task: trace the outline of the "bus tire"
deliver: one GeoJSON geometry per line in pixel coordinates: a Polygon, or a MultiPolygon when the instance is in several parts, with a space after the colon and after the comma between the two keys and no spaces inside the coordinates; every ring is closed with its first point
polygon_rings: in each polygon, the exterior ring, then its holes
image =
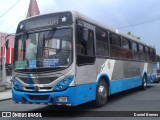
{"type": "Polygon", "coordinates": [[[95,103],[96,107],[100,107],[105,105],[107,103],[108,97],[108,87],[104,79],[101,79],[98,84],[96,90],[96,98],[95,103]]]}
{"type": "Polygon", "coordinates": [[[147,88],[147,78],[145,74],[142,79],[143,79],[142,82],[142,84],[141,89],[144,90],[147,88]]]}

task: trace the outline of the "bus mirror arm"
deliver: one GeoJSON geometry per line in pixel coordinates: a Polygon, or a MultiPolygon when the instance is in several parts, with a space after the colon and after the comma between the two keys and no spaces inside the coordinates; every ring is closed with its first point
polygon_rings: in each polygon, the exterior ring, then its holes
{"type": "Polygon", "coordinates": [[[82,41],[87,41],[88,39],[88,29],[87,28],[83,28],[82,35],[82,41]]]}

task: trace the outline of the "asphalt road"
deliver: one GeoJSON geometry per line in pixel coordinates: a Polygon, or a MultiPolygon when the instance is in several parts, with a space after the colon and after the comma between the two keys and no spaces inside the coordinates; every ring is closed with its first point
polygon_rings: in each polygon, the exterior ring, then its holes
{"type": "MultiPolygon", "coordinates": [[[[82,119],[84,120],[83,116],[87,117],[87,120],[89,119],[94,120],[94,119],[97,120],[97,117],[101,119],[105,119],[104,117],[96,116],[95,118],[96,114],[103,113],[102,116],[108,113],[103,111],[108,111],[108,112],[112,111],[110,114],[116,115],[121,113],[122,112],[125,114],[124,110],[125,111],[131,111],[131,115],[132,113],[136,113],[139,114],[139,111],[142,111],[142,113],[146,111],[154,111],[153,113],[157,114],[156,111],[159,111],[159,117],[154,117],[154,120],[157,119],[157,120],[160,119],[160,84],[152,84],[148,86],[148,87],[145,91],[137,89],[134,89],[124,92],[113,95],[110,97],[108,102],[104,107],[98,108],[94,107],[92,103],[89,103],[85,104],[75,107],[66,107],[48,106],[44,105],[20,104],[15,104],[10,100],[0,102],[0,111],[16,111],[35,112],[48,112],[54,116],[57,118],[55,119],[82,119]],[[72,111],[72,112],[66,113],[70,116],[66,118],[64,117],[59,117],[67,114],[62,111],[72,111]],[[73,112],[74,111],[82,111],[80,112],[73,112]],[[91,111],[91,116],[86,116],[89,115],[91,111]],[[72,116],[72,115],[75,117],[69,117],[72,116]]],[[[129,120],[136,119],[149,120],[153,118],[149,117],[135,117],[134,116],[129,120]]],[[[122,119],[119,117],[106,117],[108,118],[117,120],[122,119]]],[[[121,118],[124,120],[128,120],[128,117],[123,116],[125,117],[121,118]]],[[[40,119],[44,119],[42,118],[37,118],[40,119]]],[[[52,118],[48,118],[46,119],[50,119],[52,118]]],[[[13,118],[16,119],[18,118],[13,118]]]]}

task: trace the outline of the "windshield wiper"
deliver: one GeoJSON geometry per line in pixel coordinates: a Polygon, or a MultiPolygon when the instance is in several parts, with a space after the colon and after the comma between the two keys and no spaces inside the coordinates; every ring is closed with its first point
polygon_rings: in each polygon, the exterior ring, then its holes
{"type": "Polygon", "coordinates": [[[52,28],[46,37],[45,40],[46,41],[52,38],[57,29],[56,27],[52,27],[52,28]]]}
{"type": "Polygon", "coordinates": [[[40,41],[39,39],[38,46],[37,56],[38,62],[38,67],[41,67],[43,63],[43,54],[45,46],[45,42],[51,39],[53,36],[57,29],[56,27],[52,27],[52,28],[49,32],[45,38],[45,32],[43,35],[43,39],[42,37],[40,41]]]}

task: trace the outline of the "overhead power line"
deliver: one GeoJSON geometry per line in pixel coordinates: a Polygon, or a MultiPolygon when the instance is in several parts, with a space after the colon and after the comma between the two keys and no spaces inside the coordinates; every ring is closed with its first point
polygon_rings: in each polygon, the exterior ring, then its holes
{"type": "Polygon", "coordinates": [[[160,18],[155,18],[157,19],[154,19],[146,21],[139,23],[128,25],[129,26],[120,27],[117,29],[122,29],[135,26],[147,23],[155,21],[160,20],[160,18]]]}
{"type": "Polygon", "coordinates": [[[6,11],[0,16],[0,19],[2,17],[14,7],[20,2],[20,0],[18,1],[13,5],[6,11]]]}
{"type": "MultiPolygon", "coordinates": [[[[26,13],[24,13],[18,20],[9,27],[8,27],[6,31],[10,30],[15,24],[19,22],[26,13]]],[[[39,0],[36,2],[39,3],[41,1],[39,0]]],[[[16,3],[17,4],[20,0],[16,3]]],[[[15,5],[14,4],[14,6],[15,6],[15,5]]],[[[1,16],[0,15],[0,17],[1,17],[1,16]]]]}
{"type": "Polygon", "coordinates": [[[25,15],[24,13],[20,18],[9,27],[8,27],[6,31],[8,32],[11,28],[21,20],[25,15]]]}

